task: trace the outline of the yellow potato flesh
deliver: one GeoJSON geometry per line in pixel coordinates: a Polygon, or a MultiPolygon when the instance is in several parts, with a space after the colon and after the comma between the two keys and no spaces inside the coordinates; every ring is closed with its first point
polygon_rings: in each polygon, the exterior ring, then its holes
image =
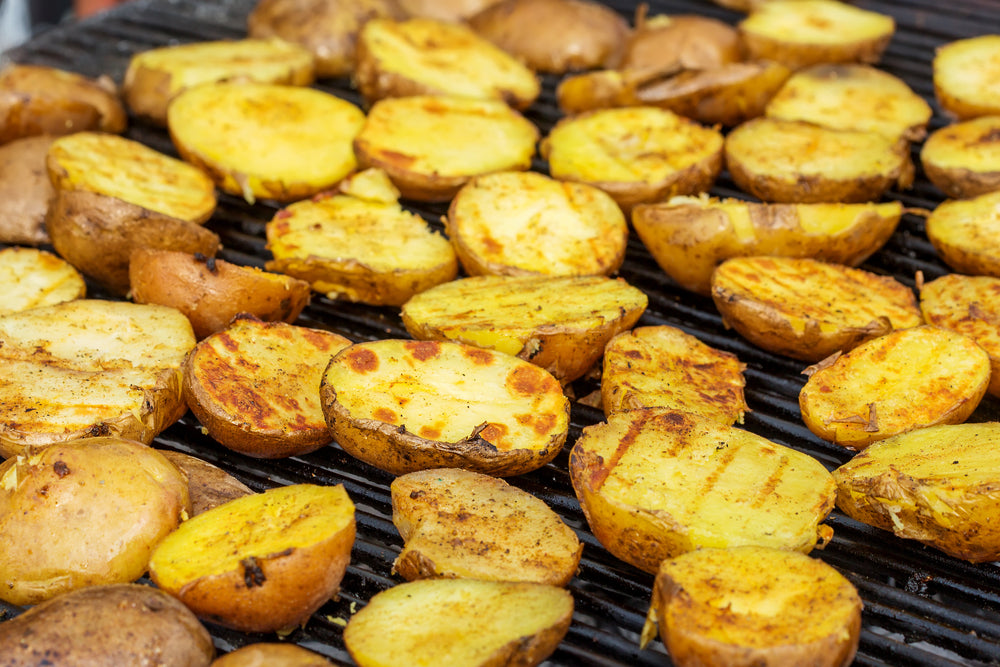
{"type": "Polygon", "coordinates": [[[929,162],[941,168],[966,169],[977,172],[1000,172],[1000,116],[986,116],[947,126],[931,134],[921,150],[921,158],[925,163],[929,162]]]}
{"type": "Polygon", "coordinates": [[[844,3],[831,0],[790,0],[766,2],[757,7],[740,24],[741,30],[785,42],[807,44],[838,44],[880,38],[893,33],[895,26],[892,17],[861,9],[844,3]]]}
{"type": "Polygon", "coordinates": [[[42,306],[51,305],[80,298],[85,295],[86,285],[80,273],[68,263],[53,254],[32,248],[12,247],[0,251],[0,284],[5,286],[0,298],[0,316],[42,306]]]}
{"type": "Polygon", "coordinates": [[[953,268],[962,272],[983,275],[1000,276],[1000,219],[1000,192],[993,192],[965,200],[947,200],[932,211],[926,222],[926,235],[947,264],[953,268]]]}
{"type": "Polygon", "coordinates": [[[1000,77],[1000,35],[983,35],[954,41],[944,45],[936,51],[933,63],[933,80],[938,98],[946,109],[961,118],[966,118],[1000,112],[1000,93],[996,91],[995,83],[1000,77]]]}

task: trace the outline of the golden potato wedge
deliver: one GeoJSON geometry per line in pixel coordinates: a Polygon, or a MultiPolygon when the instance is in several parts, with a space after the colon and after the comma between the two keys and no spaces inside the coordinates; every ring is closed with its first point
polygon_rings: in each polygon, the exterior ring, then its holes
{"type": "Polygon", "coordinates": [[[455,468],[421,470],[400,476],[391,483],[393,522],[404,541],[404,547],[394,562],[393,571],[408,580],[431,578],[464,578],[497,581],[522,581],[564,586],[576,575],[583,546],[574,532],[544,502],[529,493],[491,476],[455,468]]]}
{"type": "Polygon", "coordinates": [[[51,243],[44,223],[50,200],[54,195],[54,190],[46,169],[46,158],[48,150],[55,138],[51,135],[40,135],[16,140],[0,145],[0,198],[5,204],[0,210],[0,243],[35,245],[51,243]]]}
{"type": "Polygon", "coordinates": [[[86,285],[80,273],[67,262],[48,252],[32,248],[10,247],[0,250],[0,284],[5,285],[0,297],[0,316],[42,306],[52,305],[81,298],[86,295],[86,285]]]}
{"type": "Polygon", "coordinates": [[[996,517],[995,489],[1000,481],[1000,467],[997,455],[1000,450],[1000,424],[991,422],[974,424],[948,424],[916,429],[875,443],[833,472],[837,485],[837,507],[854,519],[937,548],[954,557],[976,563],[1000,560],[1000,531],[996,517]]]}
{"type": "Polygon", "coordinates": [[[832,129],[805,122],[758,118],[740,125],[727,136],[725,144],[725,158],[733,180],[744,191],[765,201],[789,203],[818,203],[829,202],[856,203],[876,200],[891,187],[908,188],[913,184],[914,170],[908,142],[901,138],[888,138],[876,132],[832,129]]]}
{"type": "Polygon", "coordinates": [[[724,665],[735,667],[778,664],[846,667],[852,663],[858,647],[863,603],[854,585],[830,565],[796,552],[749,546],[726,549],[704,549],[664,561],[657,574],[648,616],[643,632],[644,643],[652,637],[657,624],[673,663],[679,667],[698,665],[724,665]]]}
{"type": "Polygon", "coordinates": [[[968,274],[1000,277],[1000,207],[1000,191],[988,193],[967,199],[946,201],[937,206],[926,219],[925,229],[928,238],[942,260],[954,270],[968,274]]]}
{"type": "Polygon", "coordinates": [[[239,317],[228,328],[204,339],[187,356],[183,368],[185,401],[211,436],[229,449],[258,458],[279,458],[311,452],[329,443],[332,438],[326,426],[319,399],[320,380],[330,359],[335,353],[351,344],[350,340],[331,332],[274,322],[268,323],[249,317],[239,317]]]}
{"type": "Polygon", "coordinates": [[[636,17],[636,24],[627,41],[621,61],[617,66],[619,70],[664,71],[678,67],[685,69],[709,69],[741,61],[743,57],[741,37],[735,28],[720,20],[694,14],[659,15],[648,17],[640,13],[636,17]]]}
{"type": "Polygon", "coordinates": [[[463,24],[420,18],[398,21],[374,17],[364,24],[359,34],[353,81],[369,103],[383,98],[416,95],[444,95],[503,101],[518,109],[527,108],[540,95],[541,87],[536,75],[521,62],[463,24]]]}
{"type": "Polygon", "coordinates": [[[458,664],[472,667],[533,666],[539,664],[554,651],[568,630],[574,608],[572,595],[560,587],[526,582],[497,582],[462,579],[433,579],[401,584],[378,593],[349,620],[344,632],[344,642],[351,656],[360,667],[412,664],[458,664]]]}
{"type": "Polygon", "coordinates": [[[323,656],[300,646],[294,644],[261,642],[246,645],[219,658],[212,662],[211,667],[262,667],[266,665],[270,667],[332,667],[333,663],[323,656]]]}
{"type": "Polygon", "coordinates": [[[704,192],[713,184],[722,166],[723,137],[719,131],[705,127],[669,111],[652,107],[631,107],[588,112],[560,120],[541,143],[541,154],[548,160],[551,175],[557,179],[585,183],[603,189],[628,213],[636,204],[660,200],[676,195],[704,192]]]}
{"type": "Polygon", "coordinates": [[[186,480],[176,467],[155,450],[139,442],[116,438],[88,438],[52,445],[35,452],[10,457],[0,465],[0,538],[5,546],[0,552],[0,599],[16,605],[33,605],[68,591],[94,585],[131,582],[144,575],[152,548],[186,518],[191,509],[186,480]]]}
{"type": "Polygon", "coordinates": [[[200,618],[245,632],[270,632],[293,629],[336,594],[350,558],[355,536],[354,506],[342,485],[327,486],[292,484],[235,499],[190,519],[160,541],[149,558],[149,576],[159,588],[179,599],[200,618]]]}
{"type": "Polygon", "coordinates": [[[725,259],[759,255],[805,257],[851,266],[858,266],[885,244],[895,230],[903,213],[901,202],[851,204],[831,203],[809,204],[767,204],[735,199],[718,199],[703,197],[677,197],[662,203],[637,206],[632,213],[632,223],[636,232],[659,266],[683,288],[710,296],[712,271],[725,259]]]}
{"type": "Polygon", "coordinates": [[[414,96],[381,100],[372,106],[364,126],[353,144],[361,167],[378,167],[384,170],[404,197],[420,201],[448,201],[469,180],[478,175],[508,170],[526,170],[530,168],[539,131],[532,123],[502,102],[438,96],[414,96]]]}
{"type": "Polygon", "coordinates": [[[498,351],[519,357],[545,369],[564,384],[580,377],[598,361],[607,342],[616,334],[633,326],[645,310],[649,299],[642,291],[627,284],[624,280],[601,277],[479,276],[446,283],[415,296],[403,306],[401,313],[403,323],[410,335],[419,340],[451,340],[498,351]]]}
{"type": "Polygon", "coordinates": [[[353,344],[335,355],[324,373],[320,389],[324,415],[337,443],[352,456],[396,475],[432,468],[457,467],[498,476],[513,476],[537,469],[552,460],[560,452],[568,432],[569,404],[558,381],[545,370],[510,355],[453,342],[396,340],[391,339],[353,344]]]}
{"type": "Polygon", "coordinates": [[[176,466],[186,477],[191,507],[190,515],[194,516],[231,500],[253,493],[251,489],[224,470],[197,457],[170,450],[158,450],[165,458],[176,466]]]}
{"type": "Polygon", "coordinates": [[[529,275],[533,274],[574,276],[607,275],[616,272],[624,260],[628,235],[628,227],[625,217],[613,198],[597,187],[584,183],[560,182],[535,172],[500,172],[477,177],[462,187],[452,201],[446,221],[446,230],[462,266],[469,275],[529,275]]]}
{"type": "Polygon", "coordinates": [[[712,276],[712,297],[726,324],[757,346],[776,353],[807,361],[819,361],[838,351],[845,351],[892,330],[920,325],[924,322],[914,294],[909,287],[892,278],[845,266],[808,259],[758,256],[733,258],[721,263],[712,276]]]}
{"type": "Polygon", "coordinates": [[[602,406],[606,417],[621,411],[641,408],[660,407],[689,412],[726,425],[743,422],[744,413],[749,410],[744,397],[744,364],[733,354],[712,348],[691,335],[671,326],[662,325],[636,328],[619,334],[610,340],[605,349],[601,382],[602,406]]]}
{"type": "Polygon", "coordinates": [[[829,540],[833,530],[820,524],[833,507],[836,489],[833,479],[821,463],[806,454],[778,445],[761,436],[688,413],[655,408],[645,408],[612,414],[606,422],[585,427],[570,454],[570,478],[592,532],[611,554],[647,572],[656,573],[662,561],[696,549],[753,545],[807,552],[829,540]]]}
{"type": "Polygon", "coordinates": [[[130,58],[124,77],[122,92],[124,100],[132,112],[159,125],[167,125],[167,105],[176,95],[190,87],[206,83],[233,80],[292,85],[310,85],[314,79],[314,61],[312,53],[302,46],[276,38],[214,41],[173,45],[139,52],[130,58]]]}
{"type": "Polygon", "coordinates": [[[956,198],[968,198],[995,191],[1000,190],[1000,115],[980,117],[946,126],[932,133],[922,147],[920,157],[924,171],[928,179],[948,196],[956,198]]]}
{"type": "Polygon", "coordinates": [[[960,333],[925,325],[890,332],[814,368],[799,395],[800,410],[806,426],[819,437],[853,450],[860,450],[875,442],[922,427],[963,422],[971,415],[984,395],[990,382],[990,360],[987,352],[972,339],[960,333]]]}
{"type": "Polygon", "coordinates": [[[933,71],[932,76],[936,98],[943,110],[958,120],[973,118],[979,116],[1000,114],[1000,94],[995,89],[995,83],[1000,77],[1000,34],[984,34],[977,36],[953,41],[942,46],[936,50],[932,65],[933,71]]]}

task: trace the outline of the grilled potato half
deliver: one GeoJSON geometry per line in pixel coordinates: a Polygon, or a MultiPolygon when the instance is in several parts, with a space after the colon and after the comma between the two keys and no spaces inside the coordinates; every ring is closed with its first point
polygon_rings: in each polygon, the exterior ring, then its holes
{"type": "Polygon", "coordinates": [[[800,412],[807,427],[820,438],[857,451],[875,442],[922,427],[963,422],[972,414],[984,395],[990,382],[990,360],[987,352],[972,339],[962,334],[931,326],[920,326],[891,332],[868,342],[836,358],[810,369],[810,377],[799,393],[800,412]]]}
{"type": "Polygon", "coordinates": [[[15,246],[0,250],[0,284],[5,285],[0,297],[0,315],[8,314],[83,298],[86,293],[86,285],[80,273],[67,262],[46,251],[15,246]]]}
{"type": "Polygon", "coordinates": [[[337,443],[352,456],[396,475],[430,468],[457,467],[498,476],[512,476],[534,470],[551,461],[560,451],[568,433],[569,404],[558,381],[545,370],[510,355],[452,342],[396,340],[391,339],[354,344],[336,354],[325,371],[320,388],[324,414],[337,443]]]}
{"type": "Polygon", "coordinates": [[[866,341],[896,329],[921,325],[923,321],[913,290],[892,278],[845,266],[809,259],[758,256],[728,259],[719,266],[712,276],[712,297],[725,322],[753,344],[770,351],[806,361],[819,361],[838,351],[848,350],[866,341]]]}
{"type": "Polygon", "coordinates": [[[936,99],[945,112],[960,120],[981,116],[1000,114],[1000,95],[995,88],[995,83],[1000,77],[1000,34],[986,34],[950,42],[937,49],[934,56],[932,76],[936,99]]]}
{"type": "Polygon", "coordinates": [[[1000,529],[996,517],[996,490],[1000,482],[1000,423],[938,425],[914,430],[875,443],[833,472],[837,485],[837,507],[854,519],[937,548],[954,557],[976,563],[1000,560],[1000,529]]]}
{"type": "Polygon", "coordinates": [[[883,246],[895,230],[903,213],[901,202],[851,204],[833,203],[811,204],[764,204],[735,199],[719,199],[703,197],[677,197],[662,203],[637,206],[632,213],[632,223],[636,232],[659,266],[682,287],[700,294],[711,295],[711,275],[718,265],[726,259],[759,255],[805,257],[856,267],[883,246]]]}
{"type": "Polygon", "coordinates": [[[542,501],[529,493],[491,476],[455,468],[417,471],[397,477],[391,484],[393,522],[404,541],[404,546],[393,565],[393,571],[408,580],[428,578],[464,578],[497,581],[522,581],[565,586],[576,573],[583,548],[576,534],[542,501]]]}
{"type": "Polygon", "coordinates": [[[564,384],[581,377],[600,358],[607,342],[616,334],[632,327],[645,311],[648,299],[642,291],[627,284],[624,280],[601,277],[479,276],[446,283],[415,296],[403,306],[401,313],[403,323],[410,335],[419,340],[450,340],[498,351],[519,357],[545,369],[564,384]]]}
{"type": "Polygon", "coordinates": [[[593,534],[615,556],[647,572],[656,573],[662,561],[696,549],[753,545],[807,552],[831,538],[833,529],[820,525],[834,505],[835,483],[823,465],[808,455],[774,443],[758,435],[688,413],[648,407],[612,414],[607,422],[585,427],[570,454],[570,478],[593,534]]]}
{"type": "Polygon", "coordinates": [[[275,642],[259,642],[245,645],[215,660],[210,667],[256,667],[264,665],[272,665],[278,667],[332,667],[336,664],[322,655],[295,644],[275,642]]]}
{"type": "Polygon", "coordinates": [[[973,275],[1000,276],[1000,218],[997,214],[1000,209],[1000,190],[961,200],[948,200],[937,206],[926,219],[926,235],[942,260],[955,271],[973,275]]]}
{"type": "Polygon", "coordinates": [[[45,227],[45,219],[54,190],[46,168],[46,159],[48,150],[55,138],[49,134],[19,139],[0,145],[0,198],[5,204],[0,210],[0,243],[31,245],[49,244],[51,240],[45,227]]]}
{"type": "Polygon", "coordinates": [[[941,128],[930,135],[920,151],[920,158],[926,177],[947,195],[956,198],[968,198],[995,191],[1000,190],[1000,115],[980,117],[941,128]]]}
{"type": "Polygon", "coordinates": [[[638,13],[635,28],[629,36],[621,62],[616,66],[621,70],[644,70],[663,71],[678,67],[689,69],[708,69],[738,62],[743,59],[741,38],[735,28],[720,20],[694,14],[656,15],[651,17],[638,13]]]}

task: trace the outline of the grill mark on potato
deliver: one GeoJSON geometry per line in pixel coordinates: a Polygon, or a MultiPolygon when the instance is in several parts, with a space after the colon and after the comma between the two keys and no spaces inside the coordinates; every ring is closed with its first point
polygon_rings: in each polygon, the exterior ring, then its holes
{"type": "Polygon", "coordinates": [[[628,431],[622,435],[615,450],[609,458],[605,460],[599,454],[584,451],[588,458],[593,457],[596,468],[591,477],[591,484],[595,493],[599,490],[621,459],[636,440],[642,428],[640,423],[633,421],[629,423],[628,431]]]}
{"type": "Polygon", "coordinates": [[[440,343],[436,341],[409,341],[404,343],[404,347],[416,361],[426,361],[434,358],[440,355],[441,347],[440,343]]]}
{"type": "Polygon", "coordinates": [[[709,494],[715,487],[719,479],[735,458],[737,447],[731,447],[724,441],[720,441],[719,446],[715,449],[722,452],[716,460],[713,469],[705,477],[703,484],[699,491],[699,497],[703,497],[709,494]]]}
{"type": "Polygon", "coordinates": [[[519,423],[532,429],[540,435],[547,433],[555,426],[556,420],[555,415],[551,414],[536,415],[530,414],[513,415],[519,423]]]}
{"type": "Polygon", "coordinates": [[[376,371],[379,366],[379,360],[377,356],[373,351],[366,349],[355,349],[345,354],[346,360],[352,371],[359,373],[366,373],[376,371]]]}
{"type": "Polygon", "coordinates": [[[782,476],[789,465],[790,461],[786,455],[782,455],[776,467],[761,487],[752,501],[750,505],[753,509],[757,509],[763,506],[769,499],[770,495],[774,492],[781,481],[782,476]]]}
{"type": "Polygon", "coordinates": [[[380,421],[392,424],[396,423],[398,419],[398,415],[392,411],[384,407],[378,407],[373,413],[373,418],[380,421]]]}
{"type": "Polygon", "coordinates": [[[515,392],[522,395],[527,396],[542,394],[549,390],[547,379],[542,373],[541,369],[531,366],[519,366],[512,371],[508,376],[505,385],[515,392]]]}

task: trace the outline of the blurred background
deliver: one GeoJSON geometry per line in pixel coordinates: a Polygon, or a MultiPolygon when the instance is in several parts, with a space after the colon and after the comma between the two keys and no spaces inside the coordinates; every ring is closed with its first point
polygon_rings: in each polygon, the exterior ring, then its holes
{"type": "Polygon", "coordinates": [[[126,0],[0,0],[0,54],[20,44],[35,35],[63,22],[78,20],[105,10],[126,0]]]}

